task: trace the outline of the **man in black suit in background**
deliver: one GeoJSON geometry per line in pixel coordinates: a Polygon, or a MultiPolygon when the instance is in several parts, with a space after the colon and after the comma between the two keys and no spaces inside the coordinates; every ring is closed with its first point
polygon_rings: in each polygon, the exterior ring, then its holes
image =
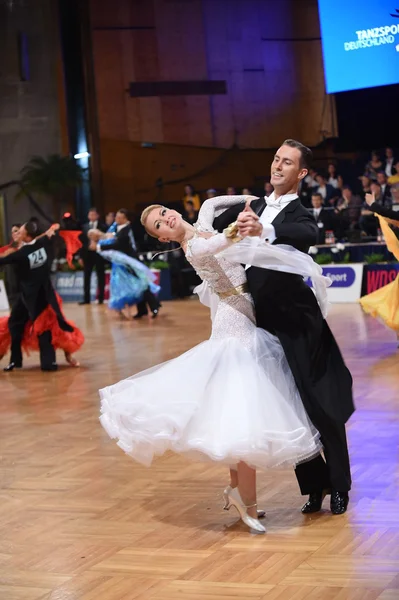
{"type": "MultiPolygon", "coordinates": [[[[113,241],[106,246],[106,250],[115,250],[123,253],[139,261],[136,244],[131,223],[129,219],[129,214],[127,209],[121,208],[116,212],[115,221],[117,225],[117,229],[113,241]]],[[[144,293],[142,301],[137,304],[137,314],[132,318],[139,319],[148,314],[147,304],[152,313],[152,318],[156,318],[159,312],[160,304],[156,296],[148,288],[144,293]]],[[[134,272],[132,270],[132,276],[136,276],[134,272]]]]}
{"type": "Polygon", "coordinates": [[[91,276],[94,268],[96,269],[98,284],[99,296],[98,298],[99,304],[103,304],[104,300],[105,280],[105,267],[106,261],[94,250],[90,249],[90,241],[88,237],[89,230],[93,229],[97,229],[103,232],[107,232],[107,227],[104,223],[100,221],[100,216],[96,208],[92,207],[88,213],[88,222],[83,225],[83,233],[82,248],[80,253],[83,261],[84,271],[84,300],[78,304],[83,305],[90,304],[91,300],[90,288],[91,286],[91,276]]]}
{"type": "Polygon", "coordinates": [[[312,194],[311,201],[312,207],[310,211],[314,218],[318,227],[318,244],[325,244],[326,232],[334,229],[333,216],[333,211],[326,209],[323,205],[323,200],[322,195],[316,192],[312,194]]]}

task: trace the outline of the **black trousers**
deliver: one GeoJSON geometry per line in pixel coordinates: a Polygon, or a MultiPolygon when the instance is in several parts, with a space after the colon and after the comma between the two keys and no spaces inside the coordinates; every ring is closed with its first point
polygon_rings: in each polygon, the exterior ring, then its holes
{"type": "MultiPolygon", "coordinates": [[[[285,333],[280,333],[280,337],[288,362],[293,374],[306,411],[311,421],[319,432],[324,449],[325,461],[321,455],[305,463],[298,465],[295,471],[300,489],[302,494],[306,495],[316,491],[333,488],[342,492],[351,490],[351,481],[350,464],[345,425],[342,419],[338,417],[338,405],[336,410],[337,414],[337,419],[327,413],[321,400],[326,398],[328,394],[327,387],[331,390],[330,402],[336,399],[336,405],[340,400],[340,388],[334,389],[333,377],[343,380],[348,377],[345,365],[338,354],[338,348],[327,324],[323,321],[321,325],[323,331],[319,336],[325,340],[319,347],[320,356],[319,360],[311,359],[311,350],[309,346],[309,340],[304,336],[298,336],[294,339],[285,333]],[[320,378],[320,374],[315,375],[314,370],[317,363],[320,371],[326,374],[320,378]],[[338,366],[334,369],[330,362],[335,362],[338,366]]],[[[342,388],[342,395],[350,393],[349,384],[342,388]]]]}
{"type": "Polygon", "coordinates": [[[100,303],[104,301],[105,280],[105,261],[96,251],[88,251],[84,259],[84,302],[90,303],[91,299],[90,294],[90,290],[91,278],[94,268],[96,269],[98,284],[99,295],[98,299],[100,303]]]}
{"type": "Polygon", "coordinates": [[[334,489],[345,493],[351,489],[351,481],[350,464],[346,434],[345,425],[332,419],[318,406],[309,416],[313,423],[320,433],[322,444],[323,442],[325,459],[320,455],[310,461],[297,465],[295,472],[301,492],[304,496],[324,489],[334,489]]]}
{"type": "Polygon", "coordinates": [[[150,309],[152,313],[159,308],[159,302],[156,296],[151,292],[148,287],[143,296],[143,300],[137,304],[138,314],[143,315],[148,314],[147,304],[150,309]]]}
{"type": "MultiPolygon", "coordinates": [[[[14,362],[18,366],[22,366],[22,348],[21,348],[25,327],[30,318],[28,309],[20,297],[13,306],[9,319],[8,325],[11,337],[11,353],[10,362],[14,362]]],[[[38,337],[39,342],[40,360],[41,367],[45,368],[49,367],[56,362],[56,353],[52,345],[52,340],[51,331],[46,331],[38,337]]]]}
{"type": "Polygon", "coordinates": [[[257,324],[278,337],[282,345],[305,409],[310,419],[318,430],[324,447],[325,461],[321,455],[310,461],[297,466],[296,473],[301,491],[304,495],[327,488],[332,488],[344,492],[351,488],[350,462],[344,424],[353,411],[352,380],[332,333],[322,316],[313,292],[301,281],[288,274],[271,274],[266,286],[257,279],[258,274],[255,269],[248,269],[247,274],[251,290],[251,277],[255,279],[252,283],[252,291],[255,301],[257,324]]]}

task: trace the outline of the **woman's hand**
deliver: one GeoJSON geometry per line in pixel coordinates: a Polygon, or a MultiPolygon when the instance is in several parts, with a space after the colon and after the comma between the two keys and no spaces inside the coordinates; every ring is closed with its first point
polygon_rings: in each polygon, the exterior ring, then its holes
{"type": "Polygon", "coordinates": [[[57,223],[52,225],[51,225],[49,229],[46,231],[45,235],[49,238],[50,238],[55,235],[58,230],[60,229],[60,225],[57,223]]]}

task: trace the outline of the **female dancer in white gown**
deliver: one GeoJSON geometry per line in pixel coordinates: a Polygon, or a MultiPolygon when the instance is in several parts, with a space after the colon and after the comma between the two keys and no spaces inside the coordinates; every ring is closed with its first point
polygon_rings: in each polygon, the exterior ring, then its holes
{"type": "Polygon", "coordinates": [[[204,282],[201,291],[213,307],[211,338],[175,359],[149,369],[101,390],[101,423],[111,437],[117,439],[120,447],[137,461],[149,467],[154,457],[169,450],[230,465],[231,484],[225,491],[226,508],[234,505],[252,532],[264,533],[265,529],[258,519],[259,513],[256,508],[256,469],[292,465],[312,457],[320,451],[318,433],[311,424],[305,412],[282,348],[277,338],[256,326],[252,296],[247,292],[245,271],[240,262],[259,264],[312,276],[322,294],[326,284],[319,268],[308,256],[291,248],[266,245],[252,238],[235,245],[231,238],[213,231],[212,222],[218,212],[243,199],[231,196],[207,200],[202,207],[195,227],[185,222],[179,213],[157,205],[148,207],[143,213],[142,222],[148,232],[162,241],[177,241],[181,243],[187,258],[204,282]]]}

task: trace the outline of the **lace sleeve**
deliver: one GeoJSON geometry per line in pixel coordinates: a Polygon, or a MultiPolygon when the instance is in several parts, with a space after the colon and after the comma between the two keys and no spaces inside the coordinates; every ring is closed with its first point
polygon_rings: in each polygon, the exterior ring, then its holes
{"type": "Polygon", "coordinates": [[[216,234],[209,238],[195,237],[188,242],[186,253],[187,258],[196,258],[208,255],[215,255],[231,246],[234,242],[223,234],[216,234]]]}
{"type": "Polygon", "coordinates": [[[213,223],[214,219],[221,214],[227,209],[235,205],[245,203],[248,199],[253,200],[257,199],[257,196],[239,195],[225,195],[206,200],[201,207],[196,225],[196,227],[199,231],[210,232],[214,232],[213,223]]]}

